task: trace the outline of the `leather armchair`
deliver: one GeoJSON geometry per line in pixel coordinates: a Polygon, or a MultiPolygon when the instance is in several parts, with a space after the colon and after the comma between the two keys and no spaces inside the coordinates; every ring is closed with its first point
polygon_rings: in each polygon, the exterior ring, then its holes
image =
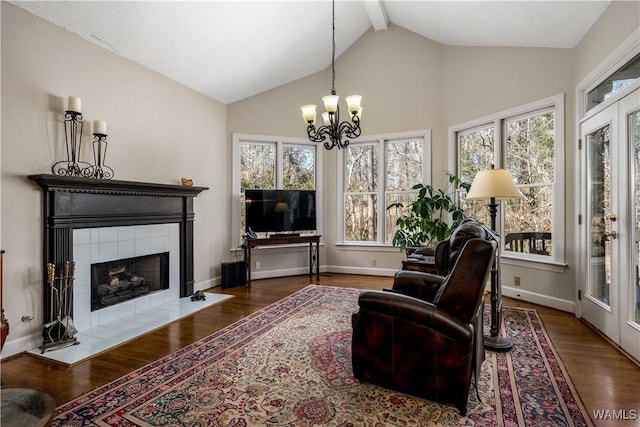
{"type": "MultiPolygon", "coordinates": [[[[392,291],[401,293],[432,302],[446,275],[450,273],[464,245],[469,239],[476,238],[498,241],[494,233],[484,225],[473,218],[468,218],[463,220],[447,239],[438,243],[435,249],[435,265],[439,275],[437,275],[405,270],[398,271],[395,276],[392,291]]],[[[473,357],[474,378],[477,382],[480,370],[485,358],[483,325],[484,321],[483,310],[479,309],[474,320],[475,335],[473,357]]]]}
{"type": "Polygon", "coordinates": [[[474,321],[482,307],[482,296],[495,256],[496,242],[474,237],[466,242],[450,274],[443,278],[425,273],[413,272],[421,275],[423,286],[407,282],[415,290],[419,289],[417,297],[400,292],[366,291],[359,296],[359,310],[352,315],[353,336],[352,341],[352,358],[354,375],[357,379],[445,403],[454,404],[465,415],[473,368],[475,335],[474,321]]]}

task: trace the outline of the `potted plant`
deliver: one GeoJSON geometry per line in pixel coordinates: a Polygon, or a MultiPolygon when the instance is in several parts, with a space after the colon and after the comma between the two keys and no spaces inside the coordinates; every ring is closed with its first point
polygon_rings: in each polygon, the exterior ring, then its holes
{"type": "MultiPolygon", "coordinates": [[[[463,210],[454,200],[455,189],[461,188],[468,192],[470,187],[469,183],[464,182],[457,176],[447,172],[448,182],[444,189],[434,189],[431,185],[417,184],[411,188],[418,191],[417,198],[408,205],[409,212],[399,217],[395,223],[398,227],[393,237],[392,244],[399,247],[402,252],[408,248],[424,246],[431,246],[435,243],[446,239],[465,217],[463,210]]],[[[387,210],[404,208],[403,203],[395,203],[388,206],[387,210]]]]}

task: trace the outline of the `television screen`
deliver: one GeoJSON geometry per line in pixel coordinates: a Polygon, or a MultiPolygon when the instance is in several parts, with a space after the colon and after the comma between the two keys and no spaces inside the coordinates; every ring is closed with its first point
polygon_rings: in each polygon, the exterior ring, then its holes
{"type": "Polygon", "coordinates": [[[316,230],[316,215],[315,190],[276,190],[246,189],[245,194],[245,225],[247,233],[250,229],[256,232],[289,232],[312,231],[316,230]]]}

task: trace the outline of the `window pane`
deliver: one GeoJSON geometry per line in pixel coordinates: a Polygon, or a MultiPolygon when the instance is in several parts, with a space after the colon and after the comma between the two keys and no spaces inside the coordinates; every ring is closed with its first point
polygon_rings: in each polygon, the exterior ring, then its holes
{"type": "Polygon", "coordinates": [[[285,146],[283,150],[283,189],[311,190],[315,189],[315,147],[291,146],[285,146]]]}
{"type": "Polygon", "coordinates": [[[507,147],[506,167],[512,174],[518,184],[551,183],[554,178],[554,151],[555,133],[554,112],[547,113],[505,122],[507,147]]]}
{"type": "Polygon", "coordinates": [[[248,188],[275,189],[276,185],[275,154],[275,144],[260,144],[242,143],[240,157],[241,167],[240,223],[240,228],[239,232],[241,236],[245,234],[245,205],[244,190],[248,188]]]}
{"type": "Polygon", "coordinates": [[[471,183],[479,170],[489,169],[494,162],[495,154],[495,144],[494,140],[495,136],[495,129],[492,127],[477,129],[467,132],[462,132],[458,134],[459,159],[460,165],[457,175],[465,182],[471,183]]]}
{"type": "Polygon", "coordinates": [[[640,111],[629,115],[633,154],[632,167],[633,180],[632,193],[633,197],[631,201],[633,207],[632,211],[632,223],[635,224],[634,247],[634,266],[633,270],[634,274],[633,282],[636,286],[631,286],[633,292],[630,299],[632,302],[632,307],[634,307],[632,320],[636,323],[640,325],[640,111]]]}
{"type": "Polygon", "coordinates": [[[241,191],[247,188],[274,189],[276,185],[275,152],[275,145],[271,144],[252,144],[246,143],[241,145],[241,191]]]}
{"type": "Polygon", "coordinates": [[[377,221],[377,194],[359,194],[355,195],[345,194],[345,241],[377,241],[377,231],[376,227],[377,221]]]}
{"type": "Polygon", "coordinates": [[[378,190],[378,149],[376,145],[352,144],[345,149],[345,192],[374,192],[378,190]]]}
{"type": "Polygon", "coordinates": [[[403,203],[403,208],[394,208],[389,210],[385,209],[385,242],[391,243],[393,240],[393,236],[397,228],[396,222],[399,217],[404,215],[408,215],[410,212],[409,204],[415,200],[417,196],[417,192],[388,193],[386,194],[385,203],[385,207],[395,203],[403,203]]]}
{"type": "Polygon", "coordinates": [[[552,186],[533,186],[529,187],[519,188],[524,198],[501,202],[505,208],[506,213],[505,234],[505,250],[510,251],[544,255],[552,255],[552,207],[551,200],[552,186]]]}
{"type": "Polygon", "coordinates": [[[413,139],[409,140],[388,141],[386,144],[386,172],[387,176],[386,189],[388,191],[409,190],[414,185],[422,182],[423,150],[423,143],[422,139],[413,139]]]}
{"type": "Polygon", "coordinates": [[[474,218],[485,225],[490,226],[491,224],[489,212],[488,201],[482,200],[464,200],[461,206],[464,211],[465,217],[470,218],[474,218]]]}
{"type": "Polygon", "coordinates": [[[587,111],[595,107],[634,82],[637,81],[640,76],[640,54],[638,54],[620,69],[614,73],[587,94],[587,111]]]}

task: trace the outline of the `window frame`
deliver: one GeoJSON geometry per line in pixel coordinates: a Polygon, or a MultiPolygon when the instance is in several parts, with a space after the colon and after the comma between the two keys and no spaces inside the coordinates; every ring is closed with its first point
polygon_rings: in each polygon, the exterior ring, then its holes
{"type": "MultiPolygon", "coordinates": [[[[502,167],[505,163],[507,148],[505,132],[505,122],[531,116],[547,111],[553,111],[555,123],[554,136],[554,178],[551,184],[553,250],[551,255],[527,254],[504,250],[504,240],[500,242],[500,256],[504,263],[511,265],[544,269],[550,269],[561,272],[566,265],[565,258],[566,254],[565,217],[565,164],[564,160],[565,142],[565,117],[564,94],[559,94],[449,127],[449,167],[458,175],[460,166],[458,140],[458,133],[467,132],[477,129],[491,126],[494,128],[495,160],[495,168],[502,167]]],[[[499,208],[496,226],[500,235],[504,235],[504,210],[499,208]]]]}
{"type": "Polygon", "coordinates": [[[232,189],[231,193],[232,203],[231,221],[232,225],[232,233],[231,238],[232,250],[238,250],[242,244],[242,237],[233,230],[238,230],[241,223],[240,213],[241,209],[240,203],[241,199],[241,149],[242,144],[252,144],[275,145],[276,183],[275,189],[282,189],[284,173],[283,162],[284,146],[296,146],[311,147],[315,152],[315,169],[314,173],[316,197],[316,234],[322,235],[323,225],[323,200],[322,179],[323,151],[319,145],[304,138],[233,133],[232,138],[232,189]]]}
{"type": "Polygon", "coordinates": [[[336,236],[337,246],[369,247],[377,247],[396,248],[389,242],[385,242],[386,231],[385,229],[387,182],[386,159],[386,142],[392,140],[403,140],[417,138],[423,138],[422,184],[431,184],[431,149],[432,145],[430,129],[422,129],[414,131],[409,131],[361,136],[357,140],[351,141],[349,145],[377,145],[379,154],[378,163],[378,171],[379,183],[377,191],[377,208],[379,213],[376,224],[377,230],[377,241],[345,241],[346,228],[345,203],[345,165],[344,150],[340,150],[337,160],[337,170],[338,168],[336,201],[337,211],[336,236]]]}

